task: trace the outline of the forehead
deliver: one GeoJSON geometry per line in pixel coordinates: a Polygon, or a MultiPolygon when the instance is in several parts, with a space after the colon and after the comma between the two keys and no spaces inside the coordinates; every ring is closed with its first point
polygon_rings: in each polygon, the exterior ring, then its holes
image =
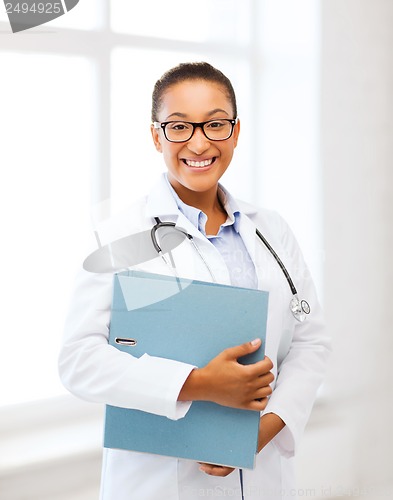
{"type": "Polygon", "coordinates": [[[181,114],[188,118],[199,119],[203,119],[213,110],[220,109],[226,112],[231,119],[233,112],[231,100],[228,95],[227,89],[220,83],[203,80],[188,80],[171,85],[163,94],[161,100],[159,112],[161,121],[174,113],[181,114]]]}

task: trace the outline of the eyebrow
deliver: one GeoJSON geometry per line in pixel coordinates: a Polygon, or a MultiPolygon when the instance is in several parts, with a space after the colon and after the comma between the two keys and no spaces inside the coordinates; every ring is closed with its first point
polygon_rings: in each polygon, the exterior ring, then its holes
{"type": "MultiPolygon", "coordinates": [[[[221,112],[227,114],[225,115],[229,116],[228,112],[223,109],[219,108],[215,108],[207,113],[207,116],[210,117],[216,114],[221,112]]],[[[188,115],[180,112],[174,112],[166,117],[165,121],[173,117],[178,117],[184,119],[186,119],[188,115]]]]}

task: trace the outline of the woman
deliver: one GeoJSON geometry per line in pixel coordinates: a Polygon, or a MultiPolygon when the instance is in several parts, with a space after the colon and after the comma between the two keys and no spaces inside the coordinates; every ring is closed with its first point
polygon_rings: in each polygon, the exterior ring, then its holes
{"type": "MultiPolygon", "coordinates": [[[[275,213],[238,202],[218,182],[230,164],[240,131],[235,95],[230,81],[218,70],[206,63],[186,63],[169,71],[154,85],[151,130],[155,147],[163,156],[167,170],[149,195],[103,227],[100,235],[104,243],[151,228],[157,219],[172,222],[191,233],[203,260],[187,241],[176,249],[176,272],[181,276],[270,291],[265,359],[246,368],[237,362],[237,358],[260,347],[260,339],[250,339],[249,343],[226,350],[205,366],[196,368],[182,363],[151,357],[136,359],[107,345],[113,276],[108,273],[98,274],[81,271],[66,328],[64,341],[60,356],[60,373],[64,384],[71,392],[86,400],[142,410],[176,419],[184,417],[193,400],[207,400],[231,407],[252,409],[261,412],[258,452],[255,470],[238,471],[231,468],[126,451],[104,449],[101,499],[110,500],[140,499],[145,500],[172,499],[189,500],[207,496],[271,500],[296,497],[293,475],[293,455],[312,408],[316,392],[322,380],[329,351],[329,342],[324,332],[321,312],[312,282],[294,237],[285,222],[275,213]],[[264,235],[278,255],[285,256],[285,264],[296,284],[300,296],[307,299],[311,312],[304,322],[296,321],[289,306],[292,296],[288,283],[272,255],[256,234],[256,228],[264,235]],[[134,389],[143,381],[143,391],[134,389]]],[[[138,267],[146,271],[168,274],[168,264],[158,257],[138,267]]]]}

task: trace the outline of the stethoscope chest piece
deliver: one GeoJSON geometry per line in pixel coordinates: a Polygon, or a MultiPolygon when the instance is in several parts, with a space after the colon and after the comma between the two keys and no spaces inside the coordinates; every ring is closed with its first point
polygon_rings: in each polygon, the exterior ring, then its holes
{"type": "Polygon", "coordinates": [[[309,303],[305,300],[300,300],[297,295],[294,295],[290,303],[290,308],[293,315],[298,321],[302,322],[305,320],[311,309],[309,303]]]}

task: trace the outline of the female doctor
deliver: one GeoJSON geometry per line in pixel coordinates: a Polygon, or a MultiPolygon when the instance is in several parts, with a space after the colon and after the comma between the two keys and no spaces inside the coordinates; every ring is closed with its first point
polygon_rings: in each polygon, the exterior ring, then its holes
{"type": "Polygon", "coordinates": [[[104,449],[100,500],[191,500],[207,497],[216,498],[275,500],[296,497],[293,469],[293,458],[323,376],[329,351],[329,340],[324,331],[322,315],[313,284],[295,239],[287,225],[278,214],[236,200],[218,182],[230,164],[240,132],[235,95],[230,81],[217,69],[206,63],[185,63],[170,70],[154,85],[151,130],[155,148],[162,154],[167,170],[149,194],[126,211],[103,225],[99,233],[103,244],[168,222],[190,235],[172,253],[172,262],[160,255],[136,268],[167,275],[174,272],[179,276],[270,291],[265,360],[245,367],[237,362],[238,358],[259,348],[261,343],[259,339],[225,350],[205,366],[197,367],[174,361],[145,355],[137,359],[108,345],[112,282],[112,273],[93,273],[82,269],[78,276],[59,358],[59,369],[62,382],[75,395],[89,401],[142,410],[175,419],[184,417],[194,400],[213,401],[222,405],[261,412],[256,469],[240,471],[232,468],[122,450],[104,449]],[[285,272],[276,259],[278,255],[285,263],[285,272]]]}

